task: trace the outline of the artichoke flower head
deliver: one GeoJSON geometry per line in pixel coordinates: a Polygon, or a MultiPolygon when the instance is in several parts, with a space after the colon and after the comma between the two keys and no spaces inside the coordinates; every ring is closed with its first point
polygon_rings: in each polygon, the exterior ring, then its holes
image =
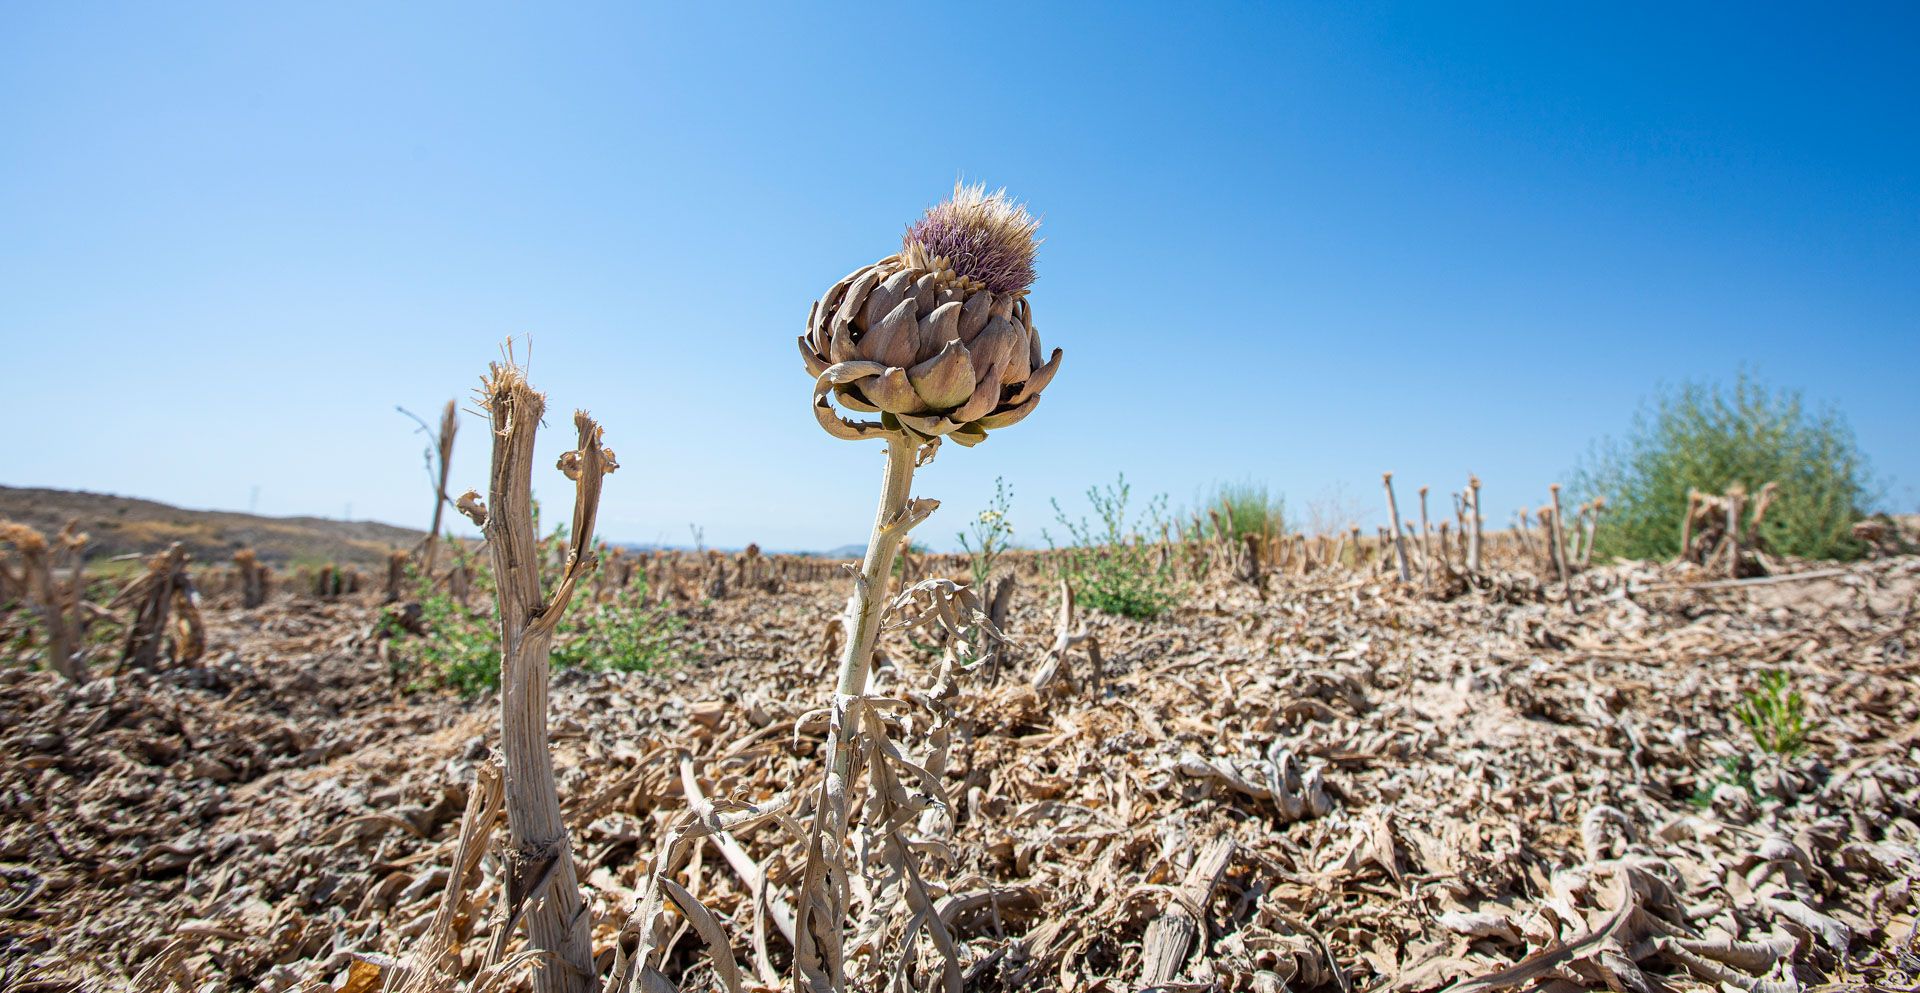
{"type": "Polygon", "coordinates": [[[848,274],[815,303],[799,345],[808,372],[816,378],[815,409],[823,427],[837,437],[860,438],[901,431],[926,439],[949,437],[965,446],[979,443],[989,431],[1014,424],[1031,412],[1061,363],[1059,348],[1044,360],[1026,294],[1034,278],[1037,220],[1001,190],[988,193],[983,185],[957,185],[952,198],[932,208],[906,231],[901,252],[848,274]],[[829,395],[849,410],[881,414],[880,422],[855,422],[837,416],[828,401],[829,395]]]}

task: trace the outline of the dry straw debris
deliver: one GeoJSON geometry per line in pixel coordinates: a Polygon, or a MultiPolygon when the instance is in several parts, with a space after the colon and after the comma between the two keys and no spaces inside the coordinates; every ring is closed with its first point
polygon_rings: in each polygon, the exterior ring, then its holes
{"type": "MultiPolygon", "coordinates": [[[[386,640],[425,615],[404,581],[411,563],[464,608],[480,571],[462,544],[440,574],[433,543],[394,555],[382,590],[334,566],[270,589],[254,555],[197,576],[179,545],[160,553],[102,609],[86,602],[81,538],[0,524],[10,554],[0,584],[0,777],[0,987],[28,990],[505,991],[1250,991],[1911,989],[1920,973],[1915,880],[1920,877],[1920,560],[1898,521],[1874,522],[1871,562],[1832,567],[1781,559],[1756,538],[1773,489],[1694,495],[1676,563],[1591,564],[1598,502],[1565,514],[1558,487],[1509,533],[1483,534],[1478,478],[1454,498],[1454,521],[1402,521],[1390,473],[1382,477],[1389,525],[1310,536],[1230,528],[1232,505],[1123,547],[1167,584],[1165,610],[1139,620],[1078,609],[1068,553],[1003,553],[991,588],[965,585],[966,560],[922,553],[893,566],[937,502],[911,496],[912,478],[948,437],[971,446],[1031,413],[1062,355],[1044,361],[1028,304],[1036,223],[1002,194],[966,187],[909,229],[903,252],[847,276],[816,304],[800,342],[820,423],[833,437],[885,442],[881,496],[866,554],[857,564],[709,550],[601,557],[593,538],[602,483],[617,464],[585,412],[558,468],[576,487],[566,542],[542,545],[533,526],[530,473],[544,401],[510,359],[492,366],[478,398],[493,431],[488,489],[450,501],[484,529],[498,624],[500,690],[484,703],[400,690],[386,640]],[[703,663],[649,673],[550,668],[550,647],[569,604],[610,610],[638,583],[703,648],[703,663]],[[85,619],[119,617],[119,664],[91,664],[85,619]]],[[[454,432],[450,405],[437,434],[436,521],[454,432]]]]}
{"type": "MultiPolygon", "coordinates": [[[[1920,560],[1895,556],[1788,583],[1700,584],[1690,566],[1597,567],[1574,577],[1584,608],[1498,588],[1441,601],[1397,582],[1390,537],[1376,568],[1269,574],[1264,597],[1225,569],[1194,583],[1184,605],[1153,623],[1078,614],[1103,651],[1105,684],[1035,691],[1028,681],[1060,634],[1058,605],[1039,595],[1014,599],[1007,679],[966,684],[937,726],[912,715],[940,713],[944,657],[904,626],[882,632],[867,713],[934,783],[898,779],[893,821],[942,872],[897,879],[883,844],[861,851],[875,875],[849,874],[848,904],[867,926],[846,960],[850,987],[945,985],[947,944],[967,989],[1133,989],[1170,974],[1164,988],[1430,990],[1448,988],[1672,989],[1899,988],[1912,977],[1920,798],[1915,687],[1920,560]],[[1812,727],[1802,754],[1761,753],[1733,713],[1767,672],[1787,671],[1812,727]],[[944,765],[923,760],[944,733],[944,765]]],[[[200,663],[70,682],[48,672],[0,669],[0,795],[10,978],[123,988],[144,970],[157,989],[340,989],[357,974],[394,989],[420,949],[441,947],[440,988],[523,989],[531,970],[522,933],[506,933],[508,839],[472,786],[498,741],[483,710],[449,698],[393,698],[370,643],[375,593],[323,601],[291,589],[251,612],[218,598],[206,608],[208,652],[200,663]]],[[[826,573],[699,608],[709,665],[648,675],[561,673],[552,690],[555,769],[603,976],[619,975],[638,947],[631,921],[661,866],[658,972],[683,989],[782,985],[807,832],[793,806],[827,742],[817,641],[845,591],[826,573]]],[[[1012,555],[1023,590],[1047,589],[1044,560],[1012,555]]],[[[875,769],[903,770],[891,755],[867,755],[875,769]]]]}

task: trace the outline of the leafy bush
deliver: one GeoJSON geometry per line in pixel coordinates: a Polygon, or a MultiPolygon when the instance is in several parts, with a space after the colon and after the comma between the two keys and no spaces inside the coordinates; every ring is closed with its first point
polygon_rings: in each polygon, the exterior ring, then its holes
{"type": "Polygon", "coordinates": [[[1248,480],[1217,483],[1209,498],[1203,501],[1193,515],[1200,520],[1201,533],[1188,537],[1242,539],[1249,535],[1281,535],[1287,532],[1284,497],[1270,492],[1266,484],[1248,480]]]}
{"type": "Polygon", "coordinates": [[[470,610],[450,593],[435,588],[432,580],[409,565],[406,579],[421,610],[414,627],[425,634],[409,634],[400,618],[389,613],[381,620],[394,642],[391,655],[395,678],[411,691],[445,688],[466,695],[499,688],[499,632],[493,623],[492,571],[475,569],[473,599],[485,607],[470,610]]]}
{"type": "Polygon", "coordinates": [[[1162,562],[1156,549],[1142,534],[1143,525],[1148,533],[1158,533],[1165,516],[1165,496],[1157,496],[1149,502],[1145,517],[1131,524],[1126,513],[1131,490],[1122,474],[1113,486],[1089,488],[1088,498],[1100,520],[1097,525],[1069,519],[1054,500],[1057,520],[1073,540],[1069,547],[1057,548],[1050,534],[1045,537],[1059,554],[1061,573],[1074,588],[1079,604],[1107,613],[1143,619],[1161,616],[1178,601],[1170,562],[1162,562]]]}
{"type": "Polygon", "coordinates": [[[1846,423],[1835,413],[1808,414],[1796,392],[1767,390],[1742,374],[1731,390],[1694,384],[1657,397],[1651,410],[1640,413],[1625,443],[1607,442],[1597,446],[1575,478],[1575,489],[1587,497],[1604,496],[1609,504],[1596,537],[1596,550],[1604,557],[1654,559],[1671,557],[1679,552],[1679,533],[1690,487],[1717,494],[1739,481],[1753,494],[1768,482],[1778,482],[1779,492],[1761,527],[1761,535],[1775,552],[1810,558],[1854,558],[1865,550],[1849,533],[1869,497],[1865,462],[1846,423]]]}

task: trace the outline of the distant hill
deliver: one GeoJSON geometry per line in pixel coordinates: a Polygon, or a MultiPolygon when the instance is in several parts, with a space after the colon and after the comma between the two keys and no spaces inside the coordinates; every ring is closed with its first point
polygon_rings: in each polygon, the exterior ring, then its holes
{"type": "Polygon", "coordinates": [[[332,562],[382,567],[390,550],[410,549],[425,536],[423,531],[368,521],[343,521],[309,517],[274,518],[236,512],[187,510],[154,501],[86,492],[0,486],[0,518],[24,523],[49,534],[75,519],[90,537],[88,560],[92,562],[130,553],[149,554],[179,541],[199,564],[226,563],[237,548],[252,547],[263,561],[278,566],[332,562]]]}

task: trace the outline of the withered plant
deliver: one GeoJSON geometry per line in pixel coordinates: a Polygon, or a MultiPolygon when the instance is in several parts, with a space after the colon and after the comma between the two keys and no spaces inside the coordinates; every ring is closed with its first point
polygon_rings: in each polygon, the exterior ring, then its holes
{"type": "Polygon", "coordinates": [[[613,453],[602,444],[603,429],[584,411],[574,413],[578,447],[562,456],[557,467],[576,484],[570,538],[563,572],[551,595],[543,595],[531,484],[535,436],[546,400],[530,386],[508,350],[505,361],[492,364],[479,392],[479,404],[490,417],[493,437],[487,501],[470,492],[459,501],[485,533],[496,585],[501,652],[501,723],[510,850],[507,855],[508,927],[524,917],[532,949],[542,954],[533,976],[537,993],[583,993],[596,987],[589,912],[582,898],[555,781],[547,726],[549,655],[556,628],[578,584],[593,568],[592,540],[604,476],[617,468],[613,453]]]}
{"type": "Polygon", "coordinates": [[[21,592],[41,621],[46,640],[45,664],[49,669],[77,683],[86,681],[84,622],[82,611],[85,587],[84,550],[88,537],[77,531],[77,522],[69,522],[50,543],[36,528],[0,520],[0,544],[10,545],[18,562],[10,563],[0,558],[0,585],[21,592]]]}
{"type": "Polygon", "coordinates": [[[423,574],[431,578],[434,574],[444,508],[454,501],[448,491],[450,461],[458,426],[456,401],[450,399],[444,406],[437,431],[430,428],[422,419],[403,408],[395,408],[419,425],[421,433],[428,435],[432,443],[424,454],[427,470],[434,487],[435,500],[430,526],[417,551],[423,574]]]}
{"type": "Polygon", "coordinates": [[[111,600],[107,609],[132,608],[121,655],[122,663],[146,669],[155,669],[164,653],[177,665],[195,662],[205,651],[204,627],[198,606],[194,585],[187,569],[190,556],[178,542],[149,559],[146,571],[111,600]]]}
{"type": "Polygon", "coordinates": [[[1392,540],[1399,581],[1403,583],[1410,582],[1411,577],[1407,551],[1400,518],[1398,514],[1397,503],[1392,485],[1392,473],[1383,473],[1383,481],[1389,512],[1389,524],[1392,530],[1392,540]]]}
{"type": "MultiPolygon", "coordinates": [[[[935,768],[913,764],[888,737],[886,720],[867,690],[894,560],[908,533],[940,504],[910,496],[915,469],[930,462],[944,437],[969,447],[1030,414],[1060,365],[1060,349],[1045,361],[1027,298],[1039,224],[1024,207],[980,186],[955,186],[953,196],[909,228],[899,253],[855,270],[815,303],[800,345],[806,369],[814,378],[814,414],[832,437],[885,442],[887,457],[874,524],[847,606],[845,642],[828,715],[828,762],[810,824],[795,930],[795,984],[818,991],[847,988],[849,813],[860,802],[879,858],[866,888],[905,901],[913,920],[902,928],[868,919],[859,929],[874,938],[885,929],[904,958],[911,958],[923,927],[945,958],[945,982],[955,988],[959,976],[945,928],[931,907],[916,855],[900,834],[918,795],[941,795],[938,766],[945,761],[945,737],[935,741],[935,768]],[[879,414],[877,421],[850,421],[832,409],[835,400],[854,412],[879,414]],[[851,793],[862,770],[868,774],[866,799],[857,802],[851,793]]],[[[945,580],[926,580],[894,601],[907,627],[937,616],[948,623],[948,662],[963,650],[971,624],[956,623],[956,608],[981,616],[979,598],[945,580]]],[[[945,670],[933,698],[951,691],[945,670]]]]}
{"type": "Polygon", "coordinates": [[[269,586],[269,571],[252,549],[244,548],[234,552],[233,561],[240,590],[242,606],[247,609],[257,608],[265,602],[269,586]]]}

